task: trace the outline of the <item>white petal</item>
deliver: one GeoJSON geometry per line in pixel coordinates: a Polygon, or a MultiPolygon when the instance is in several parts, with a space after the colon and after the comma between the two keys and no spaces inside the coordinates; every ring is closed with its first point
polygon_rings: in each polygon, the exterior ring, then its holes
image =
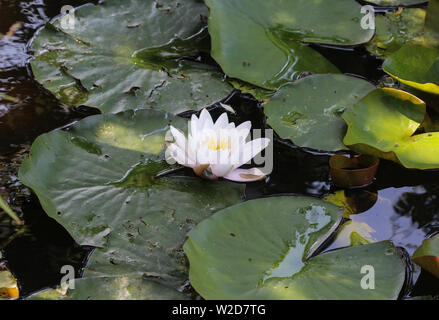
{"type": "Polygon", "coordinates": [[[173,144],[169,145],[169,146],[166,152],[178,163],[181,165],[188,167],[194,167],[195,163],[195,162],[188,158],[183,150],[178,147],[174,142],[173,144]]]}
{"type": "Polygon", "coordinates": [[[186,151],[187,147],[187,143],[185,135],[178,129],[172,126],[170,126],[170,130],[175,139],[175,143],[183,150],[186,151]]]}
{"type": "Polygon", "coordinates": [[[266,176],[260,169],[256,168],[251,168],[253,169],[236,169],[232,171],[228,174],[222,177],[225,179],[237,182],[252,182],[261,180],[265,178],[266,176]]]}
{"type": "MultiPolygon", "coordinates": [[[[237,162],[234,163],[236,163],[236,167],[239,167],[248,162],[269,145],[270,139],[266,138],[259,138],[246,143],[241,153],[237,162]]],[[[234,156],[233,160],[237,159],[234,156]]]]}
{"type": "Polygon", "coordinates": [[[211,170],[211,171],[214,175],[218,177],[222,177],[228,174],[233,169],[233,165],[229,164],[214,164],[210,166],[211,170]]]}
{"type": "Polygon", "coordinates": [[[199,120],[198,130],[200,131],[206,129],[212,129],[214,125],[213,122],[212,118],[210,114],[207,109],[203,109],[201,112],[199,120]]]}
{"type": "Polygon", "coordinates": [[[192,135],[189,135],[188,140],[188,147],[187,154],[190,158],[195,160],[197,159],[196,154],[198,147],[198,140],[192,137],[192,135]]]}
{"type": "Polygon", "coordinates": [[[214,129],[217,130],[224,129],[228,127],[228,122],[229,124],[227,113],[223,113],[217,120],[214,126],[214,129]]]}
{"type": "Polygon", "coordinates": [[[230,122],[226,128],[226,129],[231,130],[235,129],[235,123],[231,122],[230,122]]]}
{"type": "Polygon", "coordinates": [[[196,138],[197,135],[197,129],[199,124],[199,120],[197,116],[193,114],[191,117],[190,124],[190,130],[189,134],[196,138]]]}
{"type": "Polygon", "coordinates": [[[250,121],[246,121],[246,122],[240,124],[236,129],[238,131],[239,135],[243,137],[244,141],[246,139],[250,132],[251,128],[251,123],[250,121]]]}
{"type": "Polygon", "coordinates": [[[206,146],[205,144],[201,144],[195,151],[196,155],[196,162],[201,165],[202,164],[209,164],[209,150],[206,146]]]}

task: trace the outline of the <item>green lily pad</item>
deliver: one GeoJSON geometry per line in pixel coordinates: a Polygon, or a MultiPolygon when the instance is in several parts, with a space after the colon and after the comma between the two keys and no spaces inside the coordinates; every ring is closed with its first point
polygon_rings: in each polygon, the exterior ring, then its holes
{"type": "Polygon", "coordinates": [[[338,73],[337,69],[322,56],[303,42],[337,45],[354,45],[368,42],[372,38],[374,30],[362,29],[360,23],[362,16],[360,6],[355,0],[295,0],[291,1],[275,0],[271,1],[257,0],[207,0],[206,4],[210,8],[209,25],[209,30],[212,40],[212,56],[221,66],[227,75],[267,89],[276,89],[284,83],[296,80],[302,72],[325,73],[338,73]]]}
{"type": "Polygon", "coordinates": [[[424,240],[422,244],[414,253],[411,259],[417,264],[434,275],[439,278],[439,235],[434,236],[434,237],[424,240]]]}
{"type": "Polygon", "coordinates": [[[424,35],[414,43],[408,44],[392,54],[386,59],[383,65],[383,70],[394,78],[402,83],[422,91],[435,94],[439,94],[439,23],[437,19],[439,12],[439,0],[431,0],[427,9],[424,28],[424,35]]]}
{"type": "Polygon", "coordinates": [[[367,2],[375,4],[379,6],[402,6],[400,5],[407,6],[414,5],[424,3],[428,1],[429,0],[366,0],[367,2]]]}
{"type": "Polygon", "coordinates": [[[292,84],[282,87],[264,107],[264,111],[268,119],[268,123],[281,138],[290,140],[298,146],[321,150],[332,151],[347,149],[342,142],[346,131],[346,125],[341,116],[345,109],[350,107],[375,88],[371,83],[358,78],[342,75],[312,75],[304,78],[292,84]]]}
{"type": "Polygon", "coordinates": [[[91,277],[79,279],[75,279],[75,285],[74,289],[68,289],[65,293],[60,289],[48,289],[29,296],[27,300],[174,300],[188,298],[177,291],[163,287],[141,276],[137,277],[129,276],[114,276],[110,277],[91,277]]]}
{"type": "Polygon", "coordinates": [[[30,156],[23,163],[19,173],[20,180],[36,193],[46,213],[60,223],[79,244],[99,247],[91,256],[84,273],[85,277],[101,277],[128,276],[133,283],[140,278],[152,282],[151,297],[157,294],[157,298],[169,297],[171,291],[183,298],[190,294],[178,291],[187,281],[186,261],[182,249],[186,233],[199,222],[219,210],[242,201],[245,186],[224,181],[206,181],[199,178],[176,173],[158,178],[157,175],[171,168],[164,160],[165,136],[170,124],[185,131],[187,120],[159,111],[144,109],[114,114],[106,114],[89,117],[77,123],[66,131],[57,130],[41,136],[32,145],[30,156]]]}
{"type": "Polygon", "coordinates": [[[228,79],[229,83],[236,89],[241,91],[242,93],[251,95],[256,99],[260,101],[269,101],[276,91],[269,90],[258,87],[245,82],[238,79],[228,79]]]}
{"type": "Polygon", "coordinates": [[[416,41],[422,41],[426,11],[420,8],[408,8],[399,13],[392,11],[387,12],[385,15],[377,15],[375,19],[376,32],[374,37],[370,42],[366,44],[366,49],[373,54],[379,57],[384,58],[388,56],[399,49],[404,45],[416,41]]]}
{"type": "Polygon", "coordinates": [[[419,134],[415,133],[425,118],[426,110],[425,103],[418,98],[406,92],[389,88],[375,90],[362,99],[352,108],[346,111],[342,116],[348,125],[348,131],[343,142],[352,149],[361,153],[367,153],[400,163],[407,168],[426,169],[432,169],[439,168],[439,150],[437,146],[439,142],[439,132],[430,132],[419,134]]]}
{"type": "Polygon", "coordinates": [[[223,80],[223,74],[214,67],[185,58],[198,56],[201,51],[209,51],[209,40],[204,17],[209,14],[203,2],[192,0],[177,2],[171,0],[155,1],[129,0],[109,0],[97,5],[87,5],[77,8],[74,13],[76,18],[74,29],[61,29],[60,17],[46,25],[33,40],[30,47],[36,56],[31,60],[32,70],[36,79],[62,102],[68,105],[85,105],[98,108],[103,112],[117,112],[130,109],[143,108],[153,108],[177,113],[189,110],[197,110],[201,107],[214,103],[226,97],[234,89],[223,80]]]}
{"type": "Polygon", "coordinates": [[[396,248],[388,241],[342,249],[309,258],[338,225],[343,214],[343,209],[318,199],[298,197],[276,197],[248,201],[221,211],[201,223],[190,232],[184,248],[190,262],[190,280],[192,285],[203,298],[211,299],[396,299],[404,282],[405,268],[396,248]],[[363,290],[360,282],[364,276],[360,271],[365,264],[375,267],[376,286],[374,290],[363,290]]]}
{"type": "Polygon", "coordinates": [[[410,86],[423,91],[435,94],[439,94],[439,49],[418,44],[411,45],[406,45],[395,52],[386,59],[383,64],[383,70],[394,78],[403,83],[410,86]]]}
{"type": "Polygon", "coordinates": [[[428,6],[427,11],[427,15],[425,23],[425,36],[427,40],[429,43],[433,43],[436,47],[439,47],[439,22],[438,18],[439,14],[439,0],[430,0],[428,6]]]}

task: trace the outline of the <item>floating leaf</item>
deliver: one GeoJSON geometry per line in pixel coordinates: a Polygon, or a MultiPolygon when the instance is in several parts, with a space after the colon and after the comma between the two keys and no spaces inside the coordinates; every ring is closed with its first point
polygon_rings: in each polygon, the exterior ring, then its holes
{"type": "Polygon", "coordinates": [[[375,90],[362,99],[352,108],[346,111],[343,116],[349,127],[345,138],[344,143],[357,152],[370,154],[401,163],[406,168],[427,169],[439,168],[439,132],[429,132],[421,134],[415,134],[425,117],[426,109],[424,102],[418,98],[406,92],[389,88],[375,90]]]}
{"type": "Polygon", "coordinates": [[[31,49],[36,55],[31,61],[32,70],[36,79],[64,103],[70,105],[85,105],[98,108],[104,112],[116,112],[129,109],[144,108],[154,108],[177,113],[212,104],[226,97],[234,89],[223,80],[223,75],[213,67],[195,61],[191,57],[197,57],[201,51],[208,51],[208,36],[204,19],[209,14],[203,2],[192,0],[178,2],[170,0],[154,1],[132,0],[109,0],[97,5],[93,4],[82,6],[75,10],[75,24],[73,29],[61,29],[60,17],[45,26],[32,41],[31,49]]]}
{"type": "Polygon", "coordinates": [[[383,64],[383,70],[394,78],[403,83],[410,86],[423,91],[435,94],[439,94],[439,48],[428,47],[418,44],[407,45],[395,52],[386,59],[383,64]]]}
{"type": "Polygon", "coordinates": [[[343,214],[343,209],[317,199],[298,197],[276,197],[248,201],[221,211],[201,223],[190,232],[184,248],[190,262],[190,279],[192,285],[203,298],[211,299],[396,299],[404,282],[405,268],[397,249],[388,241],[338,250],[309,258],[338,225],[343,214]],[[365,290],[361,288],[362,268],[366,265],[374,266],[377,286],[372,290],[365,290]]]}
{"type": "Polygon", "coordinates": [[[439,235],[434,236],[434,237],[424,240],[422,244],[414,253],[411,259],[417,264],[434,275],[439,278],[439,235]]]}
{"type": "Polygon", "coordinates": [[[438,18],[439,14],[439,0],[430,0],[428,6],[427,11],[427,15],[425,23],[425,35],[426,39],[429,43],[433,43],[436,47],[439,47],[439,22],[438,18]]]}
{"type": "Polygon", "coordinates": [[[374,37],[366,46],[367,50],[376,56],[384,58],[401,48],[405,44],[415,41],[422,41],[426,12],[424,9],[416,8],[408,8],[399,13],[392,11],[387,12],[385,15],[377,15],[375,19],[376,32],[374,37]]]}
{"type": "MultiPolygon", "coordinates": [[[[149,288],[141,289],[142,294],[158,299],[176,296],[187,299],[188,293],[179,292],[187,280],[186,261],[181,248],[184,242],[186,233],[199,222],[218,210],[239,202],[243,199],[244,186],[223,181],[206,181],[196,177],[188,177],[178,173],[156,177],[160,173],[171,168],[164,160],[165,136],[170,124],[184,130],[188,120],[157,111],[145,109],[114,114],[106,114],[89,117],[77,123],[66,131],[57,130],[41,136],[32,145],[30,156],[23,163],[19,173],[21,181],[34,190],[47,214],[63,225],[79,244],[100,247],[94,251],[88,262],[84,277],[129,277],[128,283],[150,283],[149,288]]],[[[86,286],[97,286],[97,280],[88,280],[86,286]]],[[[102,298],[101,294],[89,292],[89,295],[97,295],[102,298]]]]}
{"type": "Polygon", "coordinates": [[[242,93],[246,94],[250,94],[256,99],[260,101],[269,101],[269,100],[275,93],[275,91],[268,90],[258,87],[237,79],[229,79],[229,83],[236,89],[241,91],[242,93]]]}
{"type": "Polygon", "coordinates": [[[414,5],[427,2],[429,0],[367,0],[367,2],[375,4],[379,6],[398,6],[402,5],[407,6],[414,5]]]}
{"type": "Polygon", "coordinates": [[[360,9],[360,5],[354,0],[296,0],[290,1],[274,0],[270,1],[260,0],[207,0],[206,3],[210,9],[209,24],[209,30],[212,40],[212,56],[219,63],[226,74],[231,77],[240,79],[255,85],[269,89],[276,89],[284,83],[298,79],[302,72],[325,73],[338,73],[338,70],[321,55],[303,42],[320,43],[335,45],[354,45],[368,42],[375,31],[361,28],[360,20],[363,16],[360,9]]]}
{"type": "Polygon", "coordinates": [[[424,30],[424,36],[415,43],[408,44],[392,54],[386,59],[383,65],[383,70],[396,79],[403,83],[416,89],[435,94],[439,94],[439,23],[437,19],[439,12],[439,0],[430,0],[426,14],[424,30]]]}
{"type": "Polygon", "coordinates": [[[350,107],[369,92],[376,88],[367,81],[358,78],[342,75],[313,75],[304,78],[292,84],[282,87],[264,107],[264,111],[268,118],[268,123],[282,139],[289,139],[298,146],[321,150],[334,151],[346,149],[343,143],[343,138],[346,131],[346,125],[341,116],[345,109],[350,107]]]}
{"type": "Polygon", "coordinates": [[[119,300],[173,300],[186,298],[175,290],[163,287],[141,276],[113,276],[109,277],[89,277],[81,279],[75,279],[75,288],[67,290],[64,294],[58,289],[50,289],[39,292],[29,297],[28,300],[119,300]]]}

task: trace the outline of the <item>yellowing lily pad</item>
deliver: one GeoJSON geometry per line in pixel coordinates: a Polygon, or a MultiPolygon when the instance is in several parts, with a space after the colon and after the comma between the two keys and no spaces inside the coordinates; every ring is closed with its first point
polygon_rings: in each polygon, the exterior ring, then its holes
{"type": "Polygon", "coordinates": [[[402,83],[423,91],[435,94],[439,94],[439,48],[429,47],[419,44],[415,44],[411,45],[406,45],[395,52],[386,59],[383,64],[383,70],[390,75],[402,83]]]}
{"type": "Polygon", "coordinates": [[[63,17],[57,18],[40,30],[32,42],[30,48],[34,53],[31,63],[32,70],[36,79],[62,102],[68,105],[85,105],[98,108],[103,112],[117,112],[130,109],[143,108],[154,108],[177,113],[189,110],[195,110],[223,99],[234,89],[224,81],[223,74],[216,68],[194,60],[203,51],[209,51],[209,39],[206,29],[207,9],[202,1],[191,0],[179,1],[168,0],[154,1],[132,0],[109,0],[96,5],[90,4],[77,8],[74,12],[76,18],[73,29],[66,29],[62,22],[63,17]]]}
{"type": "Polygon", "coordinates": [[[338,73],[337,69],[321,55],[304,43],[320,43],[336,45],[354,45],[368,42],[372,38],[374,30],[362,28],[360,22],[362,17],[360,4],[353,0],[293,0],[289,1],[277,0],[266,1],[262,0],[207,0],[206,4],[210,8],[209,23],[209,30],[212,40],[212,56],[220,65],[225,73],[232,78],[237,78],[258,86],[269,89],[276,89],[284,83],[296,80],[302,72],[325,73],[338,73]]]}
{"type": "Polygon", "coordinates": [[[370,154],[401,163],[406,168],[427,169],[439,168],[439,132],[430,132],[419,134],[415,133],[425,118],[426,108],[424,102],[418,98],[406,92],[389,88],[374,90],[342,115],[348,126],[348,130],[343,142],[357,152],[370,154]]]}
{"type": "Polygon", "coordinates": [[[182,130],[186,130],[187,120],[164,112],[145,109],[114,114],[106,114],[89,117],[75,124],[66,131],[56,130],[38,137],[31,148],[30,155],[23,163],[19,173],[20,180],[35,192],[47,214],[62,224],[78,244],[98,247],[90,257],[84,272],[84,280],[80,282],[84,289],[67,291],[68,297],[85,299],[89,296],[99,298],[113,298],[118,295],[124,296],[127,287],[140,285],[139,294],[148,299],[185,298],[191,297],[191,291],[184,290],[188,279],[185,257],[182,250],[186,233],[199,222],[219,210],[242,201],[244,194],[245,185],[221,181],[208,181],[178,172],[162,176],[163,172],[169,171],[170,165],[165,162],[165,137],[170,124],[182,130]],[[108,290],[99,289],[101,283],[108,283],[108,290]],[[92,287],[102,292],[87,291],[87,287],[92,287]],[[105,282],[95,276],[110,278],[105,282]]]}
{"type": "Polygon", "coordinates": [[[342,249],[318,255],[312,256],[325,239],[334,231],[343,215],[343,209],[317,199],[290,196],[266,198],[248,201],[218,212],[195,227],[189,234],[184,249],[190,261],[190,280],[193,287],[204,299],[268,299],[396,299],[404,282],[405,268],[397,249],[388,241],[342,249]],[[365,265],[373,266],[376,285],[374,290],[365,290],[360,286],[364,275],[362,269],[365,265]]]}
{"type": "Polygon", "coordinates": [[[414,253],[411,259],[417,264],[434,275],[439,278],[439,235],[434,236],[434,237],[424,240],[422,244],[414,253]]]}
{"type": "Polygon", "coordinates": [[[374,85],[362,79],[344,75],[313,75],[304,78],[292,84],[282,87],[264,107],[264,112],[268,118],[268,123],[282,139],[288,139],[298,146],[321,150],[332,151],[347,149],[342,140],[346,131],[346,125],[341,116],[345,109],[349,108],[368,93],[375,89],[374,85]]]}
{"type": "Polygon", "coordinates": [[[419,90],[435,94],[439,94],[439,23],[437,18],[439,14],[439,0],[431,0],[427,9],[423,35],[424,36],[412,43],[406,45],[388,57],[383,64],[383,70],[394,78],[407,85],[419,90]]]}

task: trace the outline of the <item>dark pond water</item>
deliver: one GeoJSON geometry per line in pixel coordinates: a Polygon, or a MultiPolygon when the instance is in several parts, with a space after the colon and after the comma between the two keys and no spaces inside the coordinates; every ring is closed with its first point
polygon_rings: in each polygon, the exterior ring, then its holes
{"type": "MultiPolygon", "coordinates": [[[[28,54],[26,50],[26,44],[37,29],[50,19],[59,14],[61,7],[66,4],[77,6],[90,1],[33,0],[29,1],[0,0],[0,33],[6,34],[13,23],[21,22],[21,26],[9,40],[0,39],[0,194],[10,202],[13,207],[25,220],[25,227],[14,226],[4,216],[0,216],[0,249],[7,264],[18,280],[22,297],[45,287],[57,285],[62,277],[60,270],[63,265],[73,265],[79,276],[90,249],[77,246],[65,230],[45,215],[36,198],[30,191],[21,185],[17,178],[17,169],[33,140],[40,134],[65,125],[97,112],[87,107],[71,108],[61,104],[33,80],[27,66],[28,54]],[[13,99],[2,98],[1,94],[6,94],[13,99]]],[[[353,228],[372,241],[390,239],[411,255],[425,238],[439,231],[439,172],[408,170],[387,161],[382,161],[375,183],[365,189],[345,192],[363,213],[351,216],[352,222],[341,228],[338,235],[323,250],[332,250],[349,244],[346,236],[353,228]]],[[[328,161],[330,155],[305,152],[279,139],[275,144],[274,171],[267,181],[250,184],[247,189],[247,199],[278,194],[297,194],[321,197],[338,190],[330,183],[328,161]]],[[[345,73],[362,77],[376,84],[383,80],[384,74],[380,68],[381,62],[361,48],[344,49],[314,45],[313,47],[329,59],[345,73]]],[[[262,111],[257,102],[236,92],[228,101],[237,111],[237,115],[230,117],[237,122],[252,120],[254,127],[261,128],[265,125],[262,111]]],[[[439,280],[415,266],[409,266],[412,283],[407,286],[407,293],[413,295],[439,294],[439,280]]],[[[215,109],[214,113],[217,117],[223,110],[215,109]]]]}

